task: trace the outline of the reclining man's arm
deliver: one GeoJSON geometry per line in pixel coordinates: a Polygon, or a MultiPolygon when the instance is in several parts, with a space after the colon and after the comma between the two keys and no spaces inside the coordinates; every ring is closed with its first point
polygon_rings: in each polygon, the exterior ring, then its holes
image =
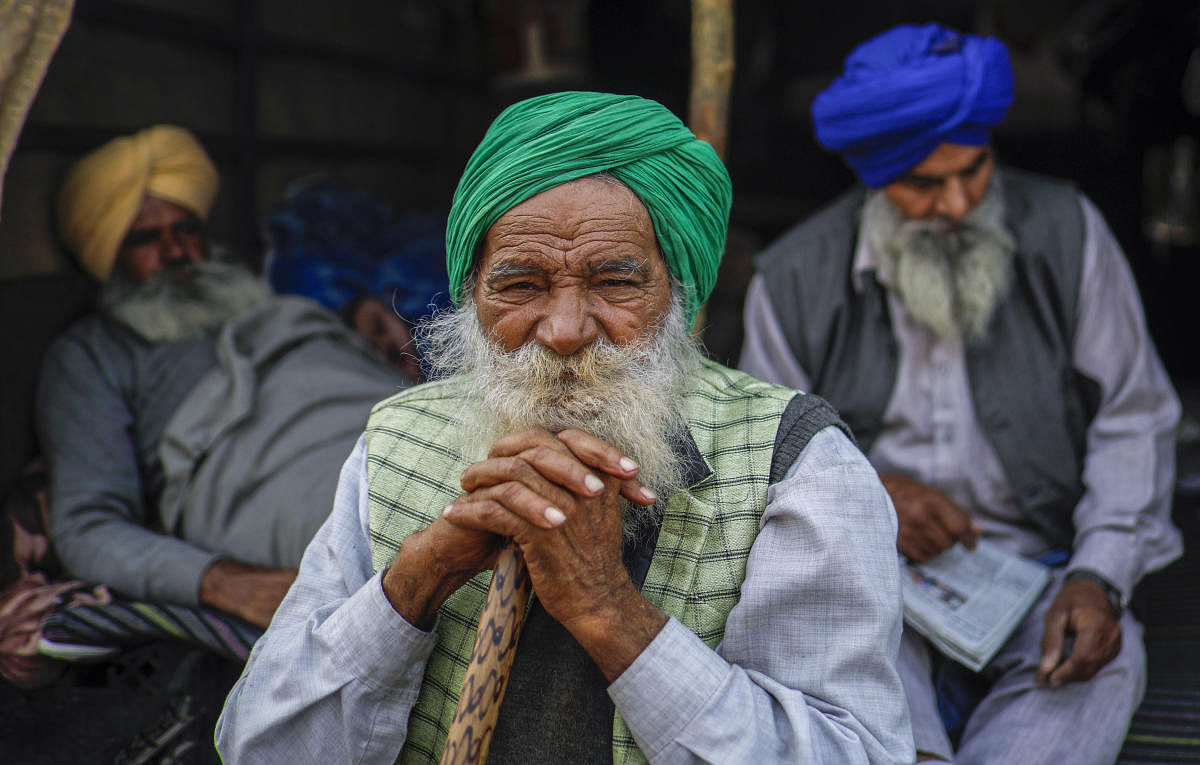
{"type": "Polygon", "coordinates": [[[161,524],[147,494],[157,462],[155,428],[147,424],[156,420],[160,428],[212,358],[201,345],[165,351],[159,366],[138,367],[128,346],[111,340],[111,334],[70,332],[50,348],[41,376],[37,411],[39,433],[50,477],[51,533],[58,554],[73,576],[104,585],[127,597],[195,606],[203,604],[218,608],[264,628],[295,575],[295,569],[262,568],[230,560],[159,530],[161,524]],[[162,369],[163,380],[152,373],[162,369]]]}
{"type": "Polygon", "coordinates": [[[154,531],[154,512],[147,504],[134,434],[139,422],[111,360],[102,358],[71,335],[56,342],[49,351],[40,378],[37,411],[38,432],[50,479],[51,530],[53,542],[63,563],[73,575],[86,581],[104,584],[123,595],[137,599],[197,605],[200,577],[218,556],[183,541],[154,531]]]}
{"type": "MultiPolygon", "coordinates": [[[[786,480],[776,486],[748,564],[741,600],[729,617],[723,646],[716,652],[672,618],[608,689],[650,761],[878,762],[907,761],[913,757],[904,697],[893,664],[899,640],[900,620],[894,519],[874,472],[844,436],[830,429],[815,437],[786,480]]],[[[408,719],[437,633],[418,630],[398,614],[384,594],[381,574],[371,574],[364,448],[362,441],[344,467],[333,512],[306,552],[298,578],[229,697],[217,729],[218,748],[229,762],[300,756],[328,761],[393,762],[404,743],[408,719]]]]}

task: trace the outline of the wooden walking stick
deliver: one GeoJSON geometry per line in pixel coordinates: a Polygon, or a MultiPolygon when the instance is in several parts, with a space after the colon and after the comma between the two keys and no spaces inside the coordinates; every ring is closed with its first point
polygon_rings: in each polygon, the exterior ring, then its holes
{"type": "Polygon", "coordinates": [[[531,584],[521,551],[510,540],[498,555],[480,619],[474,647],[441,760],[442,765],[484,764],[508,679],[531,590],[531,584]]]}

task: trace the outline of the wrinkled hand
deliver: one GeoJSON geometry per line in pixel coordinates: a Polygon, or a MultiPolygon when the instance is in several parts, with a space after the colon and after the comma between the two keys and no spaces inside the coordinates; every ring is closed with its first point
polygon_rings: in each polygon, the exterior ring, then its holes
{"type": "Polygon", "coordinates": [[[1067,683],[1087,681],[1119,654],[1122,642],[1122,631],[1109,600],[1100,586],[1091,581],[1075,580],[1064,584],[1044,617],[1045,631],[1041,642],[1042,658],[1035,677],[1039,685],[1045,687],[1058,687],[1067,683]],[[1069,633],[1073,635],[1074,644],[1067,659],[1062,660],[1064,641],[1069,633]]]}
{"type": "Polygon", "coordinates": [[[460,481],[466,493],[447,508],[441,519],[462,529],[512,538],[522,551],[534,590],[546,611],[570,632],[611,682],[625,670],[665,625],[667,617],[642,597],[631,581],[622,560],[622,521],[619,496],[642,505],[651,505],[657,498],[636,480],[637,466],[612,446],[576,429],[554,435],[540,429],[501,438],[493,447],[488,458],[467,468],[460,481]]]}
{"type": "Polygon", "coordinates": [[[289,568],[265,568],[226,559],[218,559],[206,571],[201,579],[199,596],[202,603],[235,615],[250,623],[265,629],[297,575],[297,570],[289,568]]]}
{"type": "Polygon", "coordinates": [[[970,518],[968,514],[939,490],[906,476],[898,474],[880,474],[881,479],[892,500],[897,513],[899,526],[897,544],[899,552],[911,561],[922,563],[936,556],[957,542],[961,542],[967,549],[973,549],[981,530],[970,518]]]}
{"type": "MultiPolygon", "coordinates": [[[[605,480],[620,486],[620,493],[638,504],[651,505],[655,498],[634,478],[638,467],[612,447],[579,431],[567,431],[557,436],[540,429],[501,438],[492,447],[487,458],[465,470],[461,480],[465,493],[427,528],[409,536],[383,579],[384,590],[396,610],[412,624],[428,629],[436,610],[450,594],[478,572],[491,568],[505,538],[518,536],[527,540],[531,529],[552,530],[562,525],[580,497],[595,498],[605,493],[605,480]]],[[[614,492],[610,503],[616,510],[616,556],[620,560],[620,515],[614,492]]],[[[554,599],[551,585],[543,583],[538,597],[554,599]]],[[[529,550],[524,551],[531,574],[544,568],[532,564],[529,550]]],[[[532,577],[536,590],[540,576],[532,577]]]]}
{"type": "Polygon", "coordinates": [[[637,466],[608,444],[580,431],[571,429],[556,436],[543,430],[533,430],[499,439],[486,459],[467,468],[460,481],[466,493],[449,507],[444,517],[453,525],[512,538],[523,552],[533,586],[547,612],[570,630],[576,621],[599,615],[631,585],[621,557],[621,511],[618,498],[623,491],[630,500],[647,506],[655,500],[635,479],[637,466]]]}

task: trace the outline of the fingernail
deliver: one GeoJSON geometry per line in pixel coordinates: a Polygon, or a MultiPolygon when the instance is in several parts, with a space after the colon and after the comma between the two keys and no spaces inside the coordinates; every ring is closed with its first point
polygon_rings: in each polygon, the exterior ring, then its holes
{"type": "Polygon", "coordinates": [[[453,504],[451,504],[446,506],[442,512],[442,516],[450,513],[453,507],[453,504]]]}
{"type": "Polygon", "coordinates": [[[561,525],[566,519],[566,515],[558,509],[554,507],[547,507],[544,511],[545,518],[552,524],[556,526],[561,525]]]}
{"type": "Polygon", "coordinates": [[[585,485],[588,490],[592,492],[599,492],[603,490],[604,486],[603,482],[594,475],[588,474],[584,480],[585,485]]]}
{"type": "Polygon", "coordinates": [[[627,457],[622,457],[619,461],[619,466],[625,471],[632,471],[638,468],[637,467],[636,463],[627,457]]]}
{"type": "Polygon", "coordinates": [[[657,495],[648,488],[642,487],[641,492],[642,496],[648,501],[652,502],[657,500],[657,495]]]}

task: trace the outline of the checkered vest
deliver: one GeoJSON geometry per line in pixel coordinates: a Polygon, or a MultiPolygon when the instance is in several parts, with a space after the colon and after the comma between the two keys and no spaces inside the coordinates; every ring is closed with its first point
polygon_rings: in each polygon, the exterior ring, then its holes
{"type": "MultiPolygon", "coordinates": [[[[795,392],[705,360],[685,396],[683,413],[693,439],[713,472],[707,479],[668,500],[656,548],[641,593],[715,649],[722,638],[726,619],[738,599],[749,551],[765,507],[774,444],[779,421],[795,392]]],[[[428,525],[461,493],[458,478],[467,465],[459,449],[464,436],[455,417],[462,400],[460,383],[453,379],[409,388],[375,406],[366,429],[371,551],[375,571],[391,564],[405,536],[428,525]]],[[[406,741],[398,762],[438,762],[444,745],[468,663],[491,572],[483,572],[454,593],[439,610],[438,642],[427,664],[419,698],[410,715],[406,741]]],[[[614,717],[612,742],[614,763],[646,762],[619,712],[614,717]]]]}

